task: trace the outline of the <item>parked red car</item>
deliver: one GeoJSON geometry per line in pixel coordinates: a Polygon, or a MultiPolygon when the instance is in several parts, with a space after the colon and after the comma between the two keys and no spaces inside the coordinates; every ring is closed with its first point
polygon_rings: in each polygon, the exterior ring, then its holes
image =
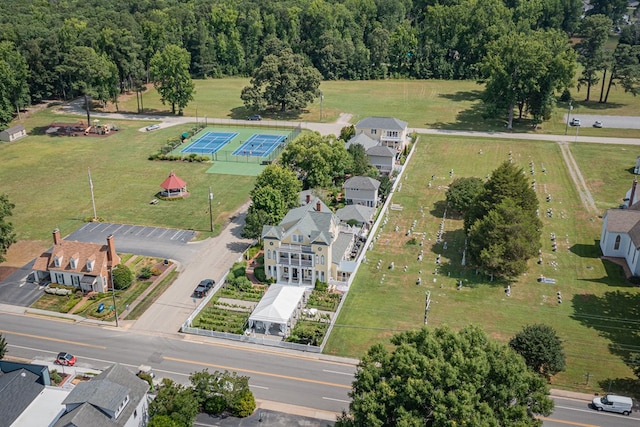
{"type": "Polygon", "coordinates": [[[64,352],[60,352],[57,356],[55,363],[60,365],[69,366],[74,366],[77,360],[75,356],[69,353],[64,352]]]}

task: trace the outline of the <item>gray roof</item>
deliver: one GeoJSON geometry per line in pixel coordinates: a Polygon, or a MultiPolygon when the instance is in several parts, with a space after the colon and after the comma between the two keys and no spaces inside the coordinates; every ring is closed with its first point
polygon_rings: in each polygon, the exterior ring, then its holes
{"type": "Polygon", "coordinates": [[[114,383],[106,379],[95,379],[90,381],[78,383],[63,402],[66,405],[73,405],[85,403],[89,403],[95,407],[115,413],[121,404],[127,397],[129,390],[127,387],[114,383]]]}
{"type": "Polygon", "coordinates": [[[360,144],[364,147],[365,151],[369,149],[378,145],[378,141],[373,139],[361,131],[361,132],[352,137],[345,145],[347,149],[351,146],[356,144],[360,144]]]}
{"type": "Polygon", "coordinates": [[[1,132],[5,132],[9,134],[9,135],[24,131],[25,129],[25,127],[23,125],[19,124],[8,128],[1,132]]]}
{"type": "Polygon", "coordinates": [[[377,209],[373,207],[369,207],[362,205],[348,205],[343,208],[339,209],[336,214],[340,219],[341,221],[346,222],[350,220],[355,220],[361,223],[369,222],[373,217],[377,209]]]}
{"type": "Polygon", "coordinates": [[[376,146],[370,148],[366,150],[366,154],[369,156],[388,157],[395,157],[396,153],[396,152],[393,148],[385,146],[376,146]]]}
{"type": "Polygon", "coordinates": [[[60,417],[54,425],[54,427],[66,427],[70,426],[77,427],[113,427],[118,425],[102,412],[88,403],[84,403],[72,411],[67,413],[60,417]]]}
{"type": "Polygon", "coordinates": [[[377,190],[381,183],[377,180],[369,177],[361,176],[356,176],[348,179],[344,184],[344,188],[354,189],[371,190],[377,190]]]}
{"type": "Polygon", "coordinates": [[[346,252],[354,238],[354,234],[340,232],[331,249],[332,249],[332,263],[338,265],[340,264],[344,257],[345,252],[346,252]]]}
{"type": "Polygon", "coordinates": [[[78,384],[62,403],[66,405],[79,405],[59,419],[53,427],[65,427],[70,424],[64,420],[73,419],[76,426],[106,426],[123,425],[127,422],[142,399],[145,399],[149,386],[147,382],[139,378],[127,369],[118,364],[115,364],[90,381],[78,384]],[[116,420],[111,419],[103,410],[115,412],[128,395],[129,401],[116,420]],[[76,415],[78,419],[80,423],[76,423],[76,415]]]}
{"type": "Polygon", "coordinates": [[[640,211],[635,209],[610,209],[606,211],[606,216],[607,222],[606,231],[612,233],[625,233],[629,235],[636,248],[640,247],[640,211]]]}
{"type": "Polygon", "coordinates": [[[356,129],[373,129],[396,130],[402,131],[406,130],[408,123],[398,119],[390,117],[368,117],[361,120],[355,125],[356,129]]]}
{"type": "Polygon", "coordinates": [[[0,404],[0,425],[5,426],[10,426],[34,400],[41,392],[46,387],[38,382],[39,376],[23,368],[8,373],[0,372],[0,404]]]}
{"type": "Polygon", "coordinates": [[[262,231],[262,238],[274,238],[280,240],[290,234],[297,232],[308,237],[312,243],[319,243],[330,244],[332,240],[331,227],[332,222],[338,223],[340,221],[320,199],[316,197],[309,203],[299,207],[289,210],[278,226],[268,225],[264,225],[262,231]],[[316,211],[318,202],[320,205],[320,211],[316,211]]]}

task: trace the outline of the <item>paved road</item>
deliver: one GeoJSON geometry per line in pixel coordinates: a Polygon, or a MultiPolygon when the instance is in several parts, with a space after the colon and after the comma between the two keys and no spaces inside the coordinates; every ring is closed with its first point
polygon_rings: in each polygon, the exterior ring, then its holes
{"type": "MultiPolygon", "coordinates": [[[[25,316],[13,307],[0,305],[0,331],[7,339],[9,356],[31,360],[35,363],[50,365],[58,351],[69,351],[79,358],[75,368],[63,367],[56,368],[72,374],[79,371],[102,370],[116,362],[135,370],[141,364],[150,365],[159,378],[166,377],[187,385],[189,374],[206,368],[211,371],[228,369],[250,377],[249,384],[261,408],[265,409],[262,425],[277,426],[325,426],[320,420],[332,421],[339,412],[348,406],[348,394],[355,370],[356,360],[320,355],[274,350],[251,345],[231,343],[203,337],[181,336],[163,336],[107,327],[96,327],[100,322],[68,323],[48,318],[25,316]],[[281,413],[297,414],[297,417],[287,417],[281,413]]],[[[544,419],[544,427],[582,426],[587,427],[629,427],[638,425],[640,414],[635,413],[628,417],[615,414],[599,413],[588,408],[589,396],[580,396],[580,400],[554,396],[556,407],[552,415],[544,419]]],[[[232,426],[211,418],[202,416],[198,425],[232,426]]],[[[249,419],[259,423],[257,413],[249,419]]],[[[246,421],[243,425],[257,425],[246,421]]]]}
{"type": "MultiPolygon", "coordinates": [[[[167,336],[99,326],[99,322],[70,323],[53,319],[13,314],[1,311],[10,308],[0,306],[0,331],[9,344],[9,356],[23,358],[42,363],[52,362],[55,354],[60,351],[68,351],[78,357],[77,368],[102,370],[117,362],[133,369],[142,364],[151,366],[158,376],[171,378],[180,383],[187,384],[190,373],[205,369],[223,371],[228,369],[250,377],[250,385],[257,399],[269,401],[271,410],[278,407],[275,403],[293,405],[299,413],[313,414],[311,418],[335,419],[335,414],[348,407],[348,394],[355,370],[356,360],[288,351],[279,351],[254,345],[238,344],[208,338],[180,335],[167,336]],[[305,411],[300,408],[310,408],[305,411]]],[[[72,367],[64,370],[74,372],[72,367]]]]}
{"type": "Polygon", "coordinates": [[[571,426],[594,427],[638,427],[640,420],[640,414],[636,413],[629,416],[604,412],[598,412],[590,408],[587,401],[581,400],[566,399],[555,397],[555,408],[553,414],[543,421],[543,427],[564,427],[571,426]]]}

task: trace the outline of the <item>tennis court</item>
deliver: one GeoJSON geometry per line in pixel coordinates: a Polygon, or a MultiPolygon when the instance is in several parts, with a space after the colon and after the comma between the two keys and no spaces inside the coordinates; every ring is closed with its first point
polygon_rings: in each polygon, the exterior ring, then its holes
{"type": "Polygon", "coordinates": [[[286,136],[281,135],[261,134],[254,134],[231,154],[235,156],[247,156],[266,157],[278,147],[282,142],[286,140],[286,136]]]}
{"type": "Polygon", "coordinates": [[[180,151],[183,153],[211,154],[216,152],[236,137],[239,133],[211,132],[206,132],[182,150],[180,151]]]}

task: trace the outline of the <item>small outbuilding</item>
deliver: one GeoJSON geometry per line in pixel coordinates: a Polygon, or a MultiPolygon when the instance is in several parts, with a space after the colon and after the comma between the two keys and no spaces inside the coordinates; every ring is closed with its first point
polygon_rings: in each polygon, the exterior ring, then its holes
{"type": "Polygon", "coordinates": [[[162,190],[160,194],[163,197],[184,197],[189,194],[187,190],[186,182],[179,177],[172,171],[171,171],[168,177],[162,182],[161,186],[162,190]]]}
{"type": "Polygon", "coordinates": [[[293,286],[276,284],[272,284],[262,298],[252,313],[249,319],[249,325],[255,332],[259,333],[283,336],[287,336],[297,321],[297,312],[301,307],[306,289],[305,287],[293,286]]]}
{"type": "Polygon", "coordinates": [[[6,129],[0,132],[0,141],[9,142],[17,141],[22,138],[27,136],[26,128],[22,125],[17,125],[6,129]]]}

